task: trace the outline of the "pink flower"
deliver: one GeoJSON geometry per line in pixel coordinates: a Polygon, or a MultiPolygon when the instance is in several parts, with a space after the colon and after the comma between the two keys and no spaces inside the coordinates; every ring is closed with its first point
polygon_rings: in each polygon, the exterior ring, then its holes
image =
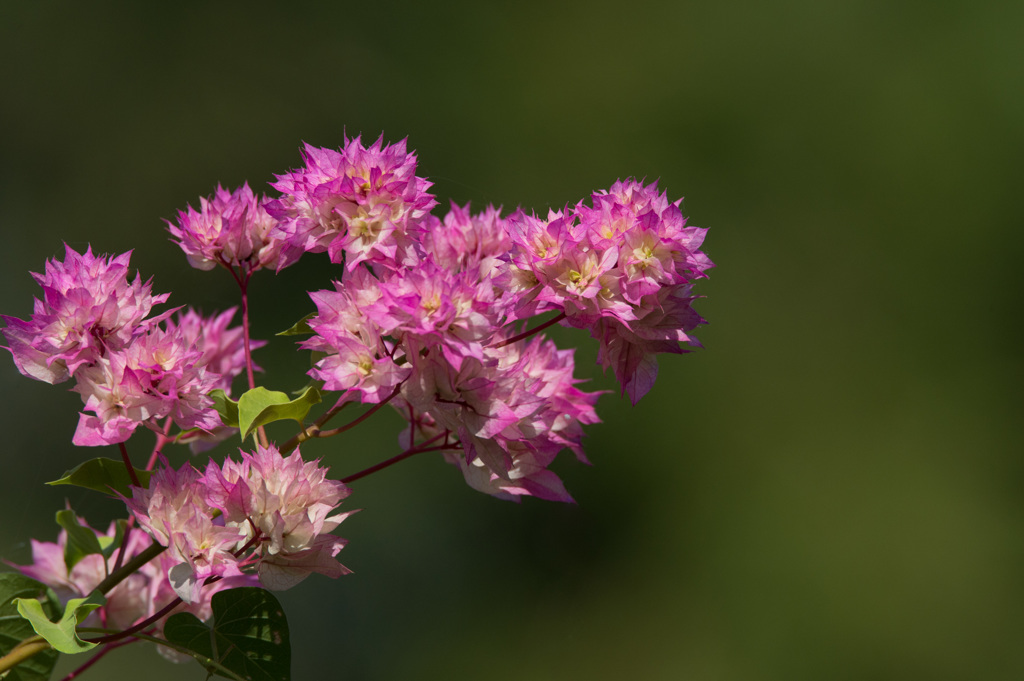
{"type": "Polygon", "coordinates": [[[191,265],[202,270],[210,270],[219,264],[229,268],[238,268],[244,273],[250,273],[262,268],[275,268],[279,270],[295,261],[281,258],[282,242],[270,235],[277,221],[269,215],[246,183],[232,193],[218,185],[213,198],[200,198],[200,211],[196,211],[190,206],[178,214],[178,225],[167,221],[169,231],[186,254],[191,265]]]}
{"type": "Polygon", "coordinates": [[[328,252],[333,263],[346,259],[350,270],[364,260],[392,267],[415,264],[417,258],[413,246],[418,221],[426,216],[436,202],[427,191],[431,183],[415,175],[416,155],[406,151],[405,141],[382,147],[382,136],[369,149],[357,138],[349,140],[337,151],[306,145],[303,155],[305,167],[280,176],[272,186],[283,194],[281,198],[267,203],[267,210],[281,222],[274,234],[287,242],[285,253],[290,259],[306,252],[328,252]]]}
{"type": "Polygon", "coordinates": [[[226,527],[235,528],[245,543],[254,542],[260,582],[269,589],[279,590],[290,588],[313,572],[336,578],[350,571],[334,559],[346,541],[329,534],[352,512],[330,515],[350,492],[342,482],[326,479],[327,470],[316,463],[303,461],[298,450],[283,458],[275,446],[264,448],[259,446],[254,454],[241,452],[242,462],[226,459],[222,467],[209,463],[202,481],[209,492],[209,502],[222,512],[226,527]]]}
{"type": "MultiPolygon", "coordinates": [[[[207,377],[220,376],[210,384],[209,390],[222,389],[230,397],[233,378],[245,371],[244,333],[241,326],[228,327],[238,308],[231,308],[221,314],[205,317],[190,308],[184,312],[177,315],[175,320],[168,319],[164,324],[170,334],[179,329],[184,344],[192,346],[202,354],[195,366],[204,368],[207,377]]],[[[176,439],[178,443],[189,444],[192,453],[200,453],[210,449],[220,442],[237,433],[237,428],[224,426],[219,423],[211,429],[208,422],[205,430],[194,430],[176,439]]],[[[254,350],[266,345],[266,341],[250,339],[250,347],[254,350]]],[[[259,365],[254,365],[254,370],[261,371],[259,365]]]]}
{"type": "Polygon", "coordinates": [[[133,487],[133,497],[124,501],[141,526],[159,543],[168,547],[167,555],[171,558],[171,566],[166,573],[177,596],[187,603],[198,603],[204,583],[214,577],[228,580],[236,586],[255,582],[254,578],[242,572],[242,562],[233,552],[245,542],[245,535],[239,529],[214,520],[215,508],[207,501],[207,491],[198,472],[188,463],[176,472],[164,461],[150,479],[148,488],[133,487]]]}
{"type": "Polygon", "coordinates": [[[399,270],[380,284],[381,298],[365,308],[363,313],[381,329],[399,339],[414,338],[421,343],[431,344],[443,340],[447,343],[463,346],[476,345],[489,338],[499,326],[500,307],[494,305],[494,285],[489,281],[480,281],[476,273],[448,270],[426,259],[418,267],[399,270]]]}
{"type": "Polygon", "coordinates": [[[331,352],[317,363],[308,374],[323,382],[326,390],[350,392],[363,403],[378,403],[387,398],[398,384],[405,380],[411,370],[409,366],[400,366],[386,353],[381,356],[357,338],[338,335],[328,344],[320,342],[302,347],[319,347],[331,352]]]}
{"type": "Polygon", "coordinates": [[[660,353],[683,353],[688,351],[679,346],[682,342],[694,347],[701,347],[699,341],[687,332],[707,322],[691,308],[695,296],[690,295],[690,285],[680,285],[661,289],[656,296],[646,297],[644,306],[636,311],[638,318],[628,326],[614,319],[603,319],[591,332],[600,342],[598,361],[606,369],[611,367],[625,393],[634,405],[653,387],[658,371],[656,355],[660,353]]]}
{"type": "Polygon", "coordinates": [[[92,365],[81,370],[74,390],[82,395],[86,411],[94,415],[82,414],[73,441],[78,446],[95,446],[122,442],[128,439],[136,427],[145,422],[170,416],[182,429],[195,428],[211,431],[222,426],[208,393],[221,382],[221,375],[208,371],[202,362],[203,353],[183,337],[183,329],[172,325],[170,331],[157,328],[136,338],[135,342],[122,351],[110,352],[92,365]]]}
{"type": "Polygon", "coordinates": [[[107,259],[93,256],[91,248],[81,255],[66,245],[65,261],[48,260],[43,274],[32,275],[43,288],[43,298],[35,301],[34,313],[28,322],[4,315],[7,327],[4,331],[17,367],[24,375],[53,384],[66,380],[84,366],[95,363],[108,349],[122,349],[131,343],[135,336],[151,328],[160,318],[145,320],[154,305],[165,302],[169,294],[151,295],[150,282],[142,283],[138,275],[130,284],[127,279],[130,252],[107,259]]]}
{"type": "Polygon", "coordinates": [[[403,402],[396,405],[398,411],[413,422],[420,437],[430,438],[447,432],[460,443],[462,452],[446,452],[445,458],[459,467],[473,488],[507,499],[527,494],[553,500],[572,501],[557,476],[546,469],[564,447],[572,449],[580,460],[587,461],[581,448],[582,424],[598,422],[594,407],[599,393],[585,393],[574,387],[572,351],[559,351],[551,342],[538,337],[529,342],[486,348],[483,361],[467,355],[456,369],[442,352],[430,351],[414,360],[414,373],[403,388],[403,402]]]}
{"type": "Polygon", "coordinates": [[[425,251],[436,264],[450,271],[474,272],[480,281],[493,279],[500,267],[500,259],[507,254],[511,246],[507,222],[493,206],[488,206],[484,212],[476,215],[470,214],[468,204],[462,208],[453,203],[442,221],[425,221],[422,244],[425,251]]]}
{"type": "Polygon", "coordinates": [[[518,319],[554,309],[566,315],[562,325],[588,329],[601,343],[600,360],[605,367],[613,367],[623,389],[634,403],[649,390],[657,374],[656,353],[681,353],[680,342],[698,345],[689,332],[704,321],[689,308],[689,284],[714,265],[700,249],[706,230],[687,226],[679,207],[681,201],[669,202],[665,193],[657,190],[656,182],[646,186],[630,178],[592,195],[592,208],[582,202],[569,212],[551,213],[546,221],[517,212],[508,221],[514,246],[507,258],[509,266],[499,281],[517,296],[514,318],[518,319]]]}
{"type": "Polygon", "coordinates": [[[502,499],[519,502],[521,496],[532,496],[551,501],[574,503],[573,499],[558,476],[546,467],[553,461],[554,456],[546,456],[513,443],[511,454],[513,462],[504,476],[495,473],[479,458],[471,461],[460,452],[445,452],[445,460],[459,467],[466,481],[473,489],[502,499]]]}
{"type": "Polygon", "coordinates": [[[324,389],[349,392],[345,399],[357,399],[364,403],[378,403],[390,395],[394,387],[408,376],[410,368],[397,366],[391,351],[394,347],[383,340],[380,327],[366,316],[366,309],[381,298],[379,283],[364,266],[344,274],[344,282],[335,282],[336,291],[320,291],[309,293],[319,312],[307,322],[316,335],[300,344],[302,348],[325,354],[308,374],[324,382],[324,389]]]}

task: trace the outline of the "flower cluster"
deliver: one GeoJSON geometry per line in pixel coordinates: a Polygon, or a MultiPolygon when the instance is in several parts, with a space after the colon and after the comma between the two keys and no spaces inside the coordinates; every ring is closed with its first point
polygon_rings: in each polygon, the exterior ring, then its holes
{"type": "Polygon", "coordinates": [[[110,348],[123,348],[155,324],[156,320],[144,321],[155,305],[165,302],[169,294],[152,295],[150,282],[143,283],[138,274],[132,283],[127,280],[130,252],[107,259],[93,256],[91,248],[81,255],[66,245],[65,261],[51,260],[47,262],[43,274],[31,273],[43,290],[43,298],[35,300],[34,313],[28,322],[4,315],[7,326],[4,331],[19,371],[28,377],[54,384],[65,381],[82,366],[94,364],[110,348]]]}
{"type": "Polygon", "coordinates": [[[357,137],[338,151],[306,147],[304,168],[279,177],[275,186],[283,195],[267,203],[268,212],[282,220],[276,230],[289,253],[328,251],[332,261],[347,264],[331,289],[310,293],[318,312],[307,322],[314,335],[301,345],[322,357],[309,373],[329,390],[342,391],[340,400],[376,404],[390,400],[410,423],[408,446],[441,442],[472,486],[506,497],[527,494],[568,501],[560,481],[547,468],[557,451],[568,446],[582,459],[580,425],[597,421],[593,406],[596,396],[574,388],[572,356],[544,343],[523,344],[513,337],[513,326],[531,317],[551,312],[562,325],[588,329],[600,344],[599,361],[612,371],[634,404],[652,387],[657,371],[656,354],[685,352],[680,344],[699,345],[690,332],[705,321],[691,308],[691,284],[713,264],[699,248],[706,230],[687,226],[677,201],[672,203],[656,186],[627,180],[544,219],[519,211],[506,218],[491,206],[478,215],[455,204],[441,220],[426,211],[434,204],[426,180],[415,176],[415,158],[403,145],[362,147],[357,137]]]}
{"type": "Polygon", "coordinates": [[[250,454],[243,452],[241,464],[228,459],[221,466],[211,461],[203,474],[187,463],[176,471],[165,462],[154,474],[146,488],[136,487],[126,503],[141,526],[159,543],[168,547],[167,555],[173,563],[166,572],[176,594],[189,604],[204,598],[203,585],[221,581],[233,586],[259,583],[270,589],[287,589],[314,572],[336,577],[348,571],[333,559],[345,544],[344,540],[329,534],[348,514],[329,515],[350,492],[343,483],[326,479],[326,470],[314,462],[304,462],[297,450],[286,458],[273,445],[250,454]]]}
{"type": "Polygon", "coordinates": [[[150,317],[153,306],[165,302],[168,294],[152,295],[150,283],[127,279],[130,252],[111,258],[93,256],[90,248],[82,255],[67,246],[65,261],[48,261],[43,275],[33,274],[43,289],[43,298],[35,302],[34,314],[28,321],[4,316],[7,326],[3,331],[17,366],[24,375],[53,384],[73,378],[85,405],[72,442],[80,446],[94,446],[125,442],[139,425],[158,427],[156,421],[170,417],[180,428],[211,432],[222,427],[208,394],[214,388],[230,389],[230,380],[245,368],[241,329],[228,328],[233,310],[207,319],[191,310],[179,314],[176,322],[170,318],[173,311],[150,317]]]}
{"type": "Polygon", "coordinates": [[[688,332],[705,321],[691,308],[690,284],[713,265],[700,249],[706,230],[687,226],[678,204],[657,191],[656,182],[646,186],[631,179],[592,195],[592,207],[581,203],[563,213],[552,213],[546,221],[519,212],[510,219],[510,233],[514,242],[507,279],[518,291],[517,316],[552,310],[561,312],[570,326],[588,329],[600,343],[600,360],[605,368],[612,368],[623,390],[635,404],[652,387],[657,373],[656,353],[681,353],[680,342],[700,346],[688,332]]]}

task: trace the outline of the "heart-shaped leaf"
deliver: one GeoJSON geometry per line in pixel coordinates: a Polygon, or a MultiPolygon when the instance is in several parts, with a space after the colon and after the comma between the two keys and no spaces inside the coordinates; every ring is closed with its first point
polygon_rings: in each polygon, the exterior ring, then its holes
{"type": "MultiPolygon", "coordinates": [[[[212,626],[203,623],[190,613],[178,613],[168,618],[164,627],[164,634],[168,641],[192,651],[202,657],[212,661],[247,681],[290,681],[290,639],[287,621],[279,602],[269,591],[255,587],[244,587],[217,592],[212,598],[212,626]]],[[[231,678],[213,666],[207,666],[211,672],[231,678]]]]}
{"type": "Polygon", "coordinates": [[[320,391],[312,385],[301,395],[293,400],[285,393],[258,387],[243,394],[238,400],[238,422],[243,441],[258,427],[279,420],[295,420],[301,424],[311,407],[321,401],[320,391]]]}

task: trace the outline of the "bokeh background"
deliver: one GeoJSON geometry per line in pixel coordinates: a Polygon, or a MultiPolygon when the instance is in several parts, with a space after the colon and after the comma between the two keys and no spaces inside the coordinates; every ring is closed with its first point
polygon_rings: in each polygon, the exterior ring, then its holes
{"type": "MultiPolygon", "coordinates": [[[[282,596],[292,625],[295,679],[634,679],[755,680],[1024,678],[1024,500],[1021,183],[1024,178],[1024,3],[863,1],[591,2],[174,3],[3,3],[0,7],[0,312],[26,318],[38,289],[28,275],[68,245],[110,253],[134,249],[133,264],[176,303],[211,310],[235,303],[227,273],[191,271],[161,223],[220,183],[266,189],[274,174],[298,166],[300,142],[336,148],[345,134],[408,140],[442,203],[559,208],[628,175],[659,180],[694,224],[710,228],[705,248],[718,266],[699,287],[705,351],[664,358],[657,387],[636,407],[609,393],[586,442],[592,468],[565,459],[557,467],[579,504],[505,503],[470,491],[455,469],[425,455],[356,484],[347,505],[364,509],[338,531],[351,540],[342,557],[356,573],[335,582],[315,577],[282,596]]],[[[8,361],[1,370],[0,556],[26,563],[29,537],[53,540],[52,514],[67,501],[98,525],[119,511],[104,499],[41,485],[90,455],[70,445],[81,400],[65,388],[28,381],[8,361]]],[[[268,338],[314,308],[303,291],[325,287],[332,272],[322,256],[254,283],[255,336],[268,338]]],[[[305,449],[344,475],[397,452],[398,417],[384,413],[364,429],[305,449]]],[[[199,665],[171,666],[142,645],[116,652],[90,678],[203,679],[199,665]]],[[[283,338],[261,353],[266,385],[288,390],[300,387],[306,360],[283,338]]],[[[583,334],[559,333],[559,343],[578,346],[579,371],[595,390],[615,387],[593,364],[596,348],[583,334]]],[[[149,451],[144,434],[132,448],[149,451]]]]}

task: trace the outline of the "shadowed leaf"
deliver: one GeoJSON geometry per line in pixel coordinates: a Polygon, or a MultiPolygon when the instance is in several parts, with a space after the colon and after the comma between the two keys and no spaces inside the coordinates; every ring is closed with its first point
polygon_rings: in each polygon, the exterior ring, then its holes
{"type": "MultiPolygon", "coordinates": [[[[190,613],[180,613],[170,616],[165,625],[164,634],[168,641],[193,651],[202,657],[213,661],[246,681],[290,681],[290,640],[287,620],[277,599],[266,590],[254,587],[246,587],[217,592],[212,599],[213,620],[212,627],[203,623],[190,613]]],[[[212,673],[231,678],[213,666],[206,667],[212,673]]]]}

